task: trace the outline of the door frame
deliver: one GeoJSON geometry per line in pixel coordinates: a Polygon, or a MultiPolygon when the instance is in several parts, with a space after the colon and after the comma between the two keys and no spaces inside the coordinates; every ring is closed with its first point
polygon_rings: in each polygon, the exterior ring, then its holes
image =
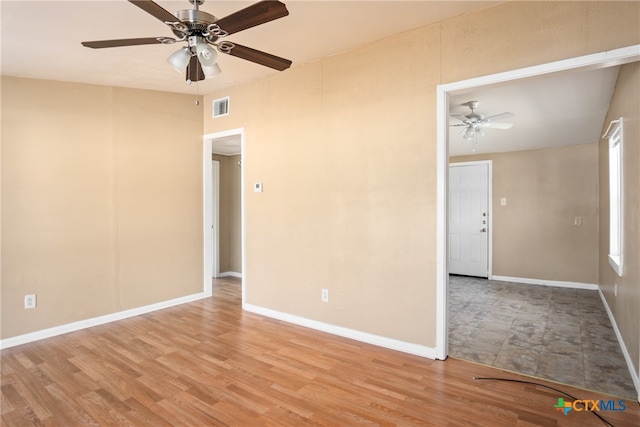
{"type": "Polygon", "coordinates": [[[211,261],[213,262],[212,278],[218,278],[220,275],[220,230],[219,221],[220,185],[220,161],[211,159],[212,167],[211,193],[212,199],[212,210],[211,214],[212,222],[211,228],[212,232],[212,243],[213,241],[211,261]]]}
{"type": "Polygon", "coordinates": [[[514,70],[455,82],[438,85],[436,89],[437,95],[436,105],[437,119],[437,143],[436,164],[437,168],[436,199],[436,344],[436,359],[445,360],[448,354],[448,268],[447,261],[448,247],[447,243],[448,231],[448,164],[449,160],[448,145],[448,130],[449,94],[482,86],[488,86],[560,72],[568,72],[604,68],[634,62],[640,60],[640,44],[607,51],[533,66],[514,70]]]}
{"type": "MultiPolygon", "coordinates": [[[[493,248],[492,244],[493,238],[493,197],[492,188],[493,184],[492,165],[492,160],[478,160],[480,161],[457,162],[448,164],[449,170],[451,167],[462,166],[487,165],[487,177],[488,181],[487,196],[487,227],[488,231],[487,236],[487,275],[488,279],[492,279],[492,256],[493,248]]],[[[449,211],[447,208],[447,225],[448,223],[448,219],[449,211]]],[[[447,194],[447,202],[448,204],[449,194],[447,194]]],[[[448,235],[448,225],[447,226],[447,237],[448,235]]]]}
{"type": "MultiPolygon", "coordinates": [[[[241,175],[241,224],[242,268],[242,303],[244,307],[245,299],[246,275],[246,225],[244,184],[245,180],[245,143],[244,128],[237,128],[203,135],[203,233],[204,237],[203,248],[203,260],[204,264],[203,287],[205,295],[209,296],[213,295],[213,279],[216,269],[214,257],[219,257],[216,247],[219,247],[219,230],[215,230],[218,221],[214,221],[214,214],[219,211],[219,200],[215,202],[213,189],[214,175],[212,156],[213,152],[213,142],[218,139],[236,136],[240,137],[242,162],[241,175]]],[[[219,274],[219,261],[217,266],[219,274]]],[[[219,215],[215,215],[216,220],[219,215]]]]}

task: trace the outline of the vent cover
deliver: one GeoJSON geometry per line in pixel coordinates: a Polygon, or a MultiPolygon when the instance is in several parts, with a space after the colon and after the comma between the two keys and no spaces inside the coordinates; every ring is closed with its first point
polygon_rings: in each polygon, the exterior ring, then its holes
{"type": "Polygon", "coordinates": [[[217,99],[213,101],[213,116],[214,118],[228,115],[229,113],[229,97],[227,97],[223,98],[217,99]]]}

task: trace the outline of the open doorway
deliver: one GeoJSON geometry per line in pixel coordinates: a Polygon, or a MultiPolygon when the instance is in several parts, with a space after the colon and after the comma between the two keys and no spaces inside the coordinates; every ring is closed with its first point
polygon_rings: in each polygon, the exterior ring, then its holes
{"type": "MultiPolygon", "coordinates": [[[[203,163],[204,235],[204,288],[207,295],[212,295],[214,278],[244,278],[245,264],[244,190],[244,170],[242,162],[244,151],[244,129],[233,129],[226,131],[204,135],[203,163]]],[[[241,294],[244,302],[244,280],[241,294]]]]}
{"type": "MultiPolygon", "coordinates": [[[[448,143],[450,139],[448,118],[451,113],[452,99],[457,96],[465,96],[478,88],[489,87],[503,87],[510,83],[522,80],[540,80],[540,76],[600,69],[639,60],[637,46],[625,49],[577,58],[480,78],[438,86],[438,93],[438,213],[438,277],[438,331],[436,352],[438,358],[443,359],[450,355],[449,341],[449,315],[451,310],[456,308],[449,306],[449,292],[450,288],[449,275],[449,164],[451,160],[451,148],[448,143]]],[[[479,158],[459,158],[453,157],[454,161],[462,161],[479,160],[479,158]]],[[[573,220],[575,226],[580,225],[581,217],[577,216],[573,220]]],[[[496,194],[496,198],[502,202],[501,194],[496,194]]],[[[468,99],[464,101],[473,101],[476,99],[468,99]]],[[[505,204],[510,202],[505,198],[505,204]]]]}

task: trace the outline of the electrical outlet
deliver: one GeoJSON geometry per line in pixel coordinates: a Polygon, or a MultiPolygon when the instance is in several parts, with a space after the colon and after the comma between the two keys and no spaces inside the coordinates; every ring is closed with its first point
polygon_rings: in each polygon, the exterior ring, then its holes
{"type": "Polygon", "coordinates": [[[322,289],[321,296],[322,303],[323,302],[328,302],[329,300],[329,290],[327,289],[322,289]]]}
{"type": "Polygon", "coordinates": [[[30,295],[25,295],[24,300],[24,307],[25,309],[29,309],[36,308],[36,295],[34,294],[28,294],[30,295]]]}

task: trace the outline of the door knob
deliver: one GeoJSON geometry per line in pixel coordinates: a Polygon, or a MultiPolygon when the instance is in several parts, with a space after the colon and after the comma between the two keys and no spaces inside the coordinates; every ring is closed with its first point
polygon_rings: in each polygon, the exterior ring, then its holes
{"type": "Polygon", "coordinates": [[[484,228],[479,231],[483,232],[487,232],[487,230],[488,229],[484,228]]]}

